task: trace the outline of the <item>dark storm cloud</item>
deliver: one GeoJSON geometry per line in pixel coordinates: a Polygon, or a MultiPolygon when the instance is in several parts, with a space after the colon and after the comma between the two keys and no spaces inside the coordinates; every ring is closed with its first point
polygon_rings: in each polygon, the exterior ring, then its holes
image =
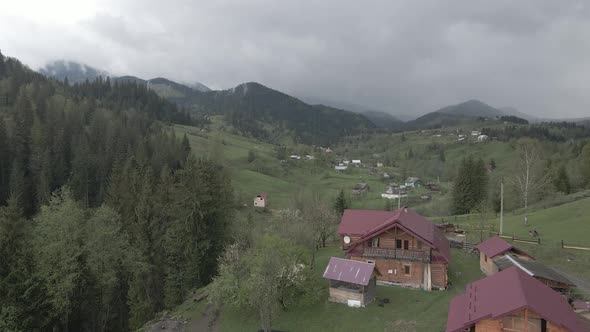
{"type": "Polygon", "coordinates": [[[12,16],[0,18],[0,29],[5,32],[8,26],[13,34],[0,33],[0,45],[4,52],[22,59],[34,67],[54,58],[74,59],[119,74],[131,74],[147,78],[161,76],[180,81],[199,81],[216,88],[228,88],[246,81],[257,81],[277,89],[300,96],[364,105],[397,113],[423,113],[445,105],[476,98],[496,106],[512,106],[529,113],[542,116],[590,116],[590,94],[586,93],[590,73],[590,10],[584,1],[328,1],[243,1],[233,0],[211,1],[108,1],[96,1],[96,9],[69,23],[50,22],[12,16]]]}

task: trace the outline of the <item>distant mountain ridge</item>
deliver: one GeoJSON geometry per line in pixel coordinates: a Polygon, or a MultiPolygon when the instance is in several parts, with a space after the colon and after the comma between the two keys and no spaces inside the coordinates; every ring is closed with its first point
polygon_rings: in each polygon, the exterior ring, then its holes
{"type": "Polygon", "coordinates": [[[361,113],[363,115],[376,125],[376,127],[380,128],[393,129],[399,129],[404,126],[404,122],[400,120],[394,116],[388,113],[377,111],[366,111],[361,113]]]}
{"type": "Polygon", "coordinates": [[[230,89],[215,91],[198,82],[185,85],[160,77],[147,80],[133,76],[125,76],[115,77],[103,71],[96,70],[88,66],[68,62],[66,65],[48,65],[44,71],[47,75],[60,79],[74,77],[78,80],[94,79],[99,76],[110,76],[114,82],[121,81],[145,84],[159,95],[182,106],[200,115],[223,115],[227,124],[242,134],[273,142],[289,137],[298,142],[309,144],[330,144],[347,135],[355,134],[367,129],[376,128],[375,124],[363,115],[323,105],[310,105],[294,97],[255,82],[242,83],[230,89]]]}
{"type": "Polygon", "coordinates": [[[424,115],[406,123],[405,128],[411,130],[436,128],[454,126],[473,122],[479,119],[497,119],[503,116],[511,115],[519,117],[531,122],[535,117],[529,115],[521,112],[513,108],[507,107],[500,109],[491,106],[478,100],[473,99],[454,105],[447,106],[433,112],[424,115]]]}
{"type": "Polygon", "coordinates": [[[70,83],[80,83],[87,80],[92,81],[101,76],[104,77],[111,76],[108,72],[83,64],[72,61],[60,60],[59,60],[47,64],[38,70],[42,74],[46,76],[55,78],[63,81],[66,77],[70,83]]]}

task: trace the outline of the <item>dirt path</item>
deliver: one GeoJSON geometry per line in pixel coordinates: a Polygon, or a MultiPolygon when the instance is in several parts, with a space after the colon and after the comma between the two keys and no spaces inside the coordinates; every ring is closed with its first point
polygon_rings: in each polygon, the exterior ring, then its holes
{"type": "Polygon", "coordinates": [[[208,304],[206,308],[200,317],[196,319],[189,321],[185,327],[185,332],[199,332],[203,331],[212,332],[217,332],[220,330],[219,323],[219,317],[220,311],[210,304],[208,304]]]}

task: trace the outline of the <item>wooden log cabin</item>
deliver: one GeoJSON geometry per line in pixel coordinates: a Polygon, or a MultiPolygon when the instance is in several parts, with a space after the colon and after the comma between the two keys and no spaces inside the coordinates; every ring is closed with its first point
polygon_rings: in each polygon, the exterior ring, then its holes
{"type": "Polygon", "coordinates": [[[498,237],[492,237],[482,242],[476,246],[480,253],[480,268],[485,275],[491,275],[514,266],[545,284],[555,290],[567,296],[571,294],[571,288],[576,286],[570,280],[551,268],[535,260],[535,258],[504,240],[498,237]]]}
{"type": "Polygon", "coordinates": [[[339,303],[343,303],[353,307],[364,307],[375,299],[376,289],[375,264],[345,259],[333,257],[331,257],[323,275],[329,282],[329,301],[339,303]]]}
{"type": "Polygon", "coordinates": [[[420,288],[427,290],[438,289],[446,289],[448,282],[447,270],[450,259],[450,244],[442,232],[429,220],[410,209],[405,208],[392,211],[362,210],[345,210],[338,230],[342,248],[346,250],[345,255],[352,260],[362,261],[375,264],[377,274],[376,279],[378,284],[420,288]]]}
{"type": "Polygon", "coordinates": [[[581,318],[576,315],[565,298],[542,283],[516,267],[512,267],[505,270],[471,283],[467,285],[465,293],[454,297],[450,303],[446,328],[446,332],[499,332],[503,331],[520,332],[577,332],[588,331],[581,318]]]}

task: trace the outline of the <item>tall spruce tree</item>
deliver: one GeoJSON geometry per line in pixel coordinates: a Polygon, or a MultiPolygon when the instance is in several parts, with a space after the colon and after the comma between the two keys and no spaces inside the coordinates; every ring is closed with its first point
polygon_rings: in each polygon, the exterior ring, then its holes
{"type": "Polygon", "coordinates": [[[488,181],[483,160],[474,160],[471,156],[462,160],[460,167],[459,165],[458,173],[453,184],[452,201],[452,205],[451,210],[453,214],[465,214],[469,213],[476,208],[479,203],[486,199],[487,187],[488,181]]]}

